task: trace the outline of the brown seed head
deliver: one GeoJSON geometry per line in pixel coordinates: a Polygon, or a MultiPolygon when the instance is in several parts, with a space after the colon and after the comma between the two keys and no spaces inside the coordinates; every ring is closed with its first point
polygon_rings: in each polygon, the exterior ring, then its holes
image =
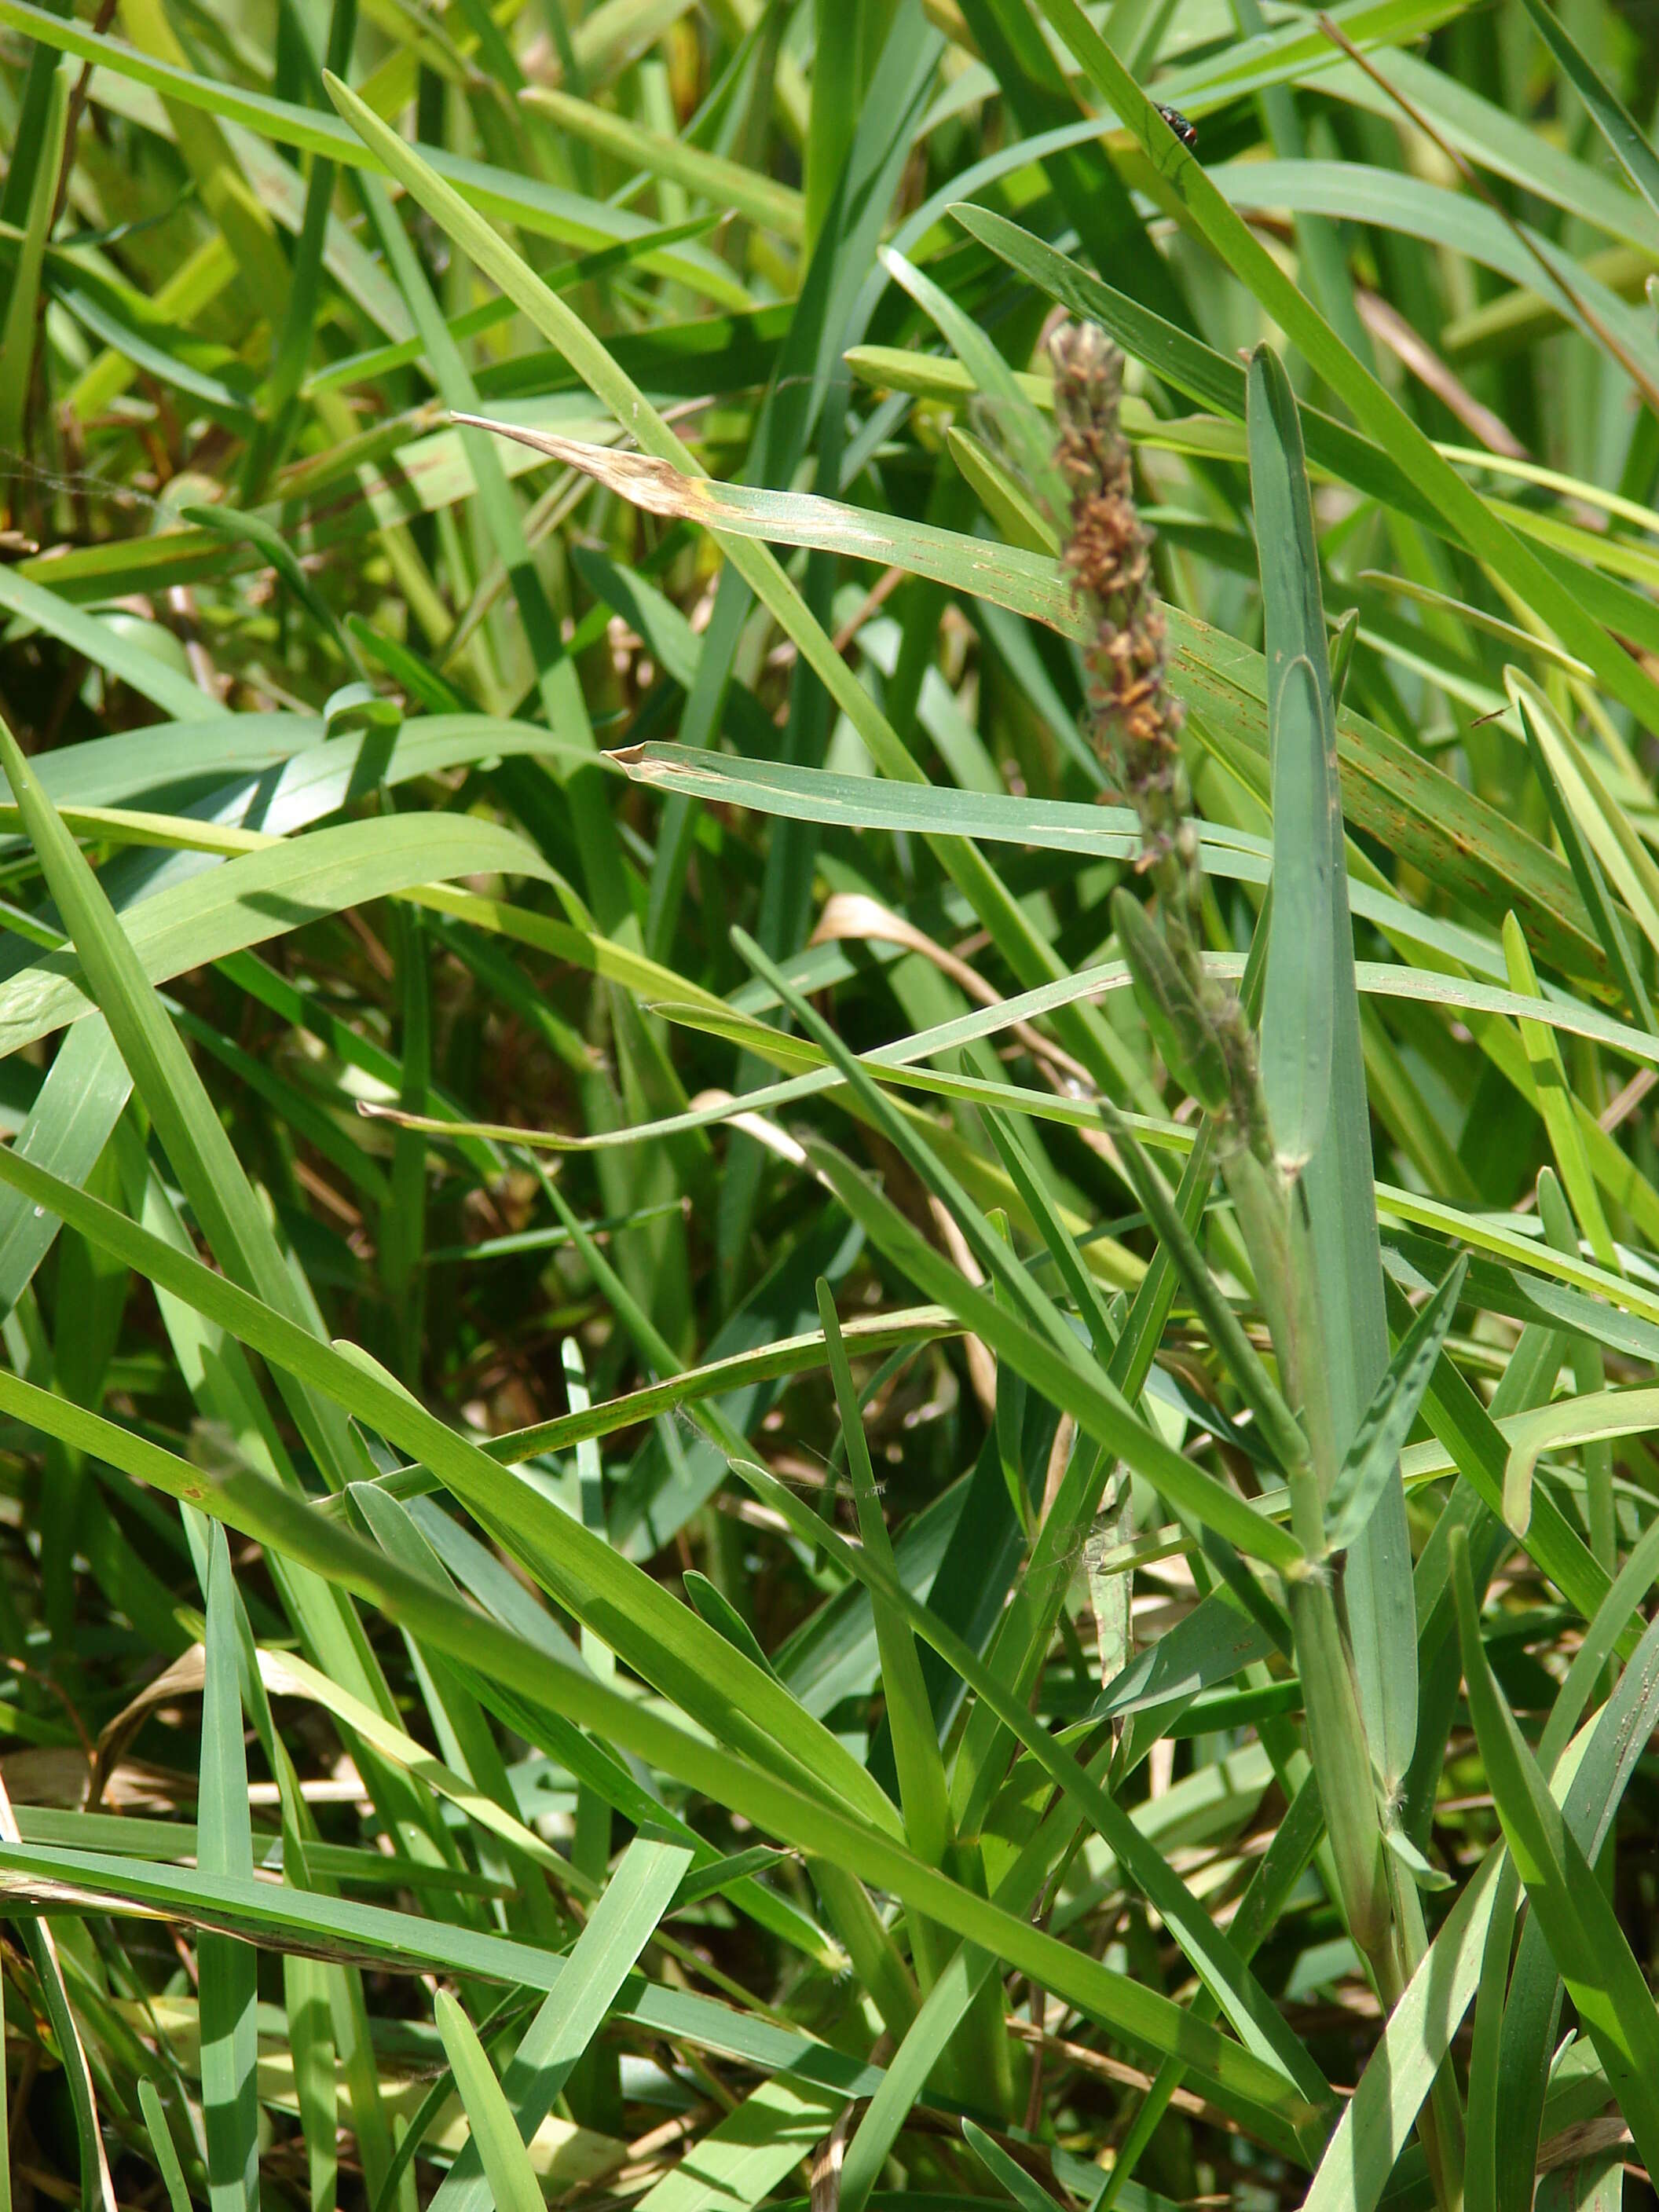
{"type": "Polygon", "coordinates": [[[1057,467],[1071,495],[1070,527],[1064,557],[1079,595],[1095,614],[1095,633],[1085,652],[1097,743],[1114,761],[1127,794],[1140,807],[1150,848],[1165,843],[1173,829],[1164,804],[1149,817],[1141,800],[1176,797],[1182,787],[1177,746],[1181,710],[1164,686],[1164,620],[1151,582],[1152,535],[1134,507],[1130,452],[1120,422],[1123,356],[1097,325],[1065,325],[1051,339],[1058,428],[1057,467]]]}

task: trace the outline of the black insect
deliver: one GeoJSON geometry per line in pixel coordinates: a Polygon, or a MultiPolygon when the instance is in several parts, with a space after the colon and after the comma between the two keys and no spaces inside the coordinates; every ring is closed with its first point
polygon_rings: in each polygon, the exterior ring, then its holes
{"type": "Polygon", "coordinates": [[[1157,112],[1182,146],[1190,152],[1195,149],[1199,135],[1196,126],[1177,110],[1169,106],[1158,105],[1157,112]]]}

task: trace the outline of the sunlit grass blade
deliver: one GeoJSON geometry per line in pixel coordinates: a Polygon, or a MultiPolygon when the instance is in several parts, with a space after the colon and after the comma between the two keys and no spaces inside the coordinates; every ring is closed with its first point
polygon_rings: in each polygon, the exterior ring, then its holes
{"type": "MultiPolygon", "coordinates": [[[[1000,1306],[932,1249],[844,1157],[816,1142],[807,1146],[808,1157],[852,1212],[921,1288],[933,1294],[1101,1443],[1136,1468],[1176,1503],[1249,1553],[1282,1565],[1301,1558],[1300,1547],[1289,1534],[1268,1524],[1218,1483],[1189,1466],[1134,1417],[1116,1391],[1089,1371],[1059,1322],[990,1234],[980,1240],[985,1262],[1012,1295],[1015,1310],[1000,1306]]],[[[842,1068],[884,1116],[888,1110],[836,1035],[752,947],[749,954],[842,1068]]],[[[944,1170],[930,1162],[931,1176],[943,1183],[944,1170]]]]}
{"type": "MultiPolygon", "coordinates": [[[[213,1250],[228,1271],[302,1334],[312,1335],[313,1311],[288,1267],[264,1209],[174,1027],[163,1010],[108,900],[3,725],[0,725],[0,757],[91,988],[213,1250]]],[[[337,1408],[296,1379],[292,1404],[303,1434],[337,1484],[356,1469],[355,1452],[337,1408]]],[[[334,1598],[310,1625],[337,1667],[349,1666],[333,1639],[355,1631],[334,1598]]]]}
{"type": "Polygon", "coordinates": [[[1479,1981],[1482,1950],[1504,1863],[1502,1851],[1492,1850],[1466,1887],[1392,2013],[1382,2039],[1334,2131],[1304,2202],[1312,2212],[1373,2212],[1431,2087],[1435,2070],[1462,2021],[1479,1981]]]}
{"type": "MultiPolygon", "coordinates": [[[[486,273],[512,296],[558,349],[579,376],[633,435],[651,463],[696,481],[703,474],[673,429],[587,329],[465,204],[347,90],[331,81],[331,96],[374,151],[486,273]]],[[[847,714],[884,774],[903,782],[925,781],[909,750],[852,672],[771,552],[726,531],[716,537],[729,562],[787,634],[839,708],[847,714]]],[[[1055,957],[988,865],[973,852],[943,854],[943,861],[1027,984],[1059,972],[1055,957]]],[[[1121,1084],[1127,1073],[1121,1051],[1085,1016],[1067,1019],[1082,1051],[1121,1084]]]]}
{"type": "MultiPolygon", "coordinates": [[[[1243,1957],[1249,1960],[1274,1927],[1320,1842],[1323,1818],[1315,1776],[1307,1768],[1266,1855],[1257,1867],[1240,1899],[1231,1931],[1243,1957]]],[[[1109,2212],[1124,2192],[1143,2154],[1182,2083],[1182,2069],[1171,2061],[1159,2069],[1131,2124],[1098,2203],[1098,2212],[1109,2212]]],[[[1212,2001],[1205,1991],[1194,2002],[1204,2008],[1212,2001]]]]}
{"type": "Polygon", "coordinates": [[[142,642],[76,605],[73,601],[8,565],[0,568],[0,606],[12,616],[39,625],[48,635],[62,639],[92,663],[151,702],[170,718],[188,721],[206,719],[216,713],[215,702],[163,653],[149,653],[142,642]]]}
{"type": "MultiPolygon", "coordinates": [[[[0,1153],[0,1171],[48,1196],[63,1216],[262,1353],[282,1371],[325,1393],[333,1407],[351,1413],[437,1473],[515,1551],[528,1547],[537,1571],[580,1615],[607,1585],[618,1598],[618,1647],[648,1674],[659,1673],[690,1710],[702,1709],[714,1729],[753,1743],[760,1755],[788,1766],[809,1790],[837,1789],[880,1826],[896,1826],[893,1809],[863,1768],[761,1671],[750,1668],[684,1607],[532,1486],[510,1482],[501,1468],[422,1407],[361,1349],[323,1344],[307,1329],[80,1191],[42,1179],[40,1170],[0,1153]],[[561,1558],[571,1555],[583,1563],[571,1577],[561,1558]]],[[[1262,1522],[1263,1540],[1270,1546],[1279,1533],[1262,1522]]]]}
{"type": "Polygon", "coordinates": [[[1048,1187],[1041,1166],[1027,1150],[1025,1136],[1007,1116],[987,1107],[984,1120],[998,1152],[1036,1223],[1062,1280],[1085,1323],[1097,1358],[1103,1364],[1109,1362],[1118,1338],[1106,1300],[1048,1187]]]}
{"type": "Polygon", "coordinates": [[[1327,732],[1313,665],[1301,654],[1283,669],[1274,702],[1273,746],[1275,839],[1273,932],[1262,1025],[1263,1077],[1280,1164],[1294,1176],[1312,1158],[1324,1133],[1330,1105],[1335,993],[1326,922],[1328,883],[1337,859],[1328,785],[1334,786],[1334,757],[1326,763],[1327,732]]]}
{"type": "MultiPolygon", "coordinates": [[[[167,100],[242,127],[264,139],[350,166],[373,169],[373,161],[349,129],[326,113],[195,70],[155,50],[148,51],[31,4],[31,0],[2,0],[5,21],[43,43],[157,91],[167,100]]],[[[591,251],[652,228],[629,212],[547,187],[538,180],[434,148],[439,162],[501,219],[591,251]]],[[[657,264],[664,272],[733,307],[748,305],[748,293],[714,256],[668,252],[657,264]]]]}
{"type": "Polygon", "coordinates": [[[1208,2194],[1268,2211],[1621,2212],[1659,2128],[1638,1992],[1659,1668],[1658,1090],[1659,414],[1659,183],[1644,50],[1611,0],[1334,0],[1328,16],[1078,0],[565,0],[92,9],[0,3],[0,1902],[8,1921],[0,2206],[290,2203],[313,2212],[635,2203],[650,2212],[955,2210],[1171,2212],[1208,2194]],[[1121,406],[1079,416],[1058,313],[1122,353],[1121,406]],[[1144,547],[1119,599],[1091,554],[1144,547]]]}
{"type": "MultiPolygon", "coordinates": [[[[1593,1554],[1610,1574],[1617,1570],[1620,1544],[1612,1448],[1607,1440],[1587,1441],[1583,1461],[1587,1493],[1585,1515],[1593,1554]]],[[[1538,1181],[1539,1211],[1550,1243],[1557,1249],[1573,1251],[1579,1248],[1579,1231],[1557,1178],[1547,1169],[1540,1170],[1538,1181]]],[[[1593,1405],[1599,1402],[1607,1387],[1606,1363],[1601,1347],[1594,1340],[1575,1336],[1568,1340],[1573,1374],[1580,1398],[1593,1405]]]]}
{"type": "MultiPolygon", "coordinates": [[[[1455,533],[1536,610],[1565,646],[1591,664],[1607,690],[1641,717],[1659,714],[1659,690],[1629,662],[1571,592],[1502,521],[1492,515],[1396,402],[1355,357],[1210,182],[1200,164],[1182,152],[1170,165],[1170,181],[1199,230],[1352,410],[1358,423],[1413,475],[1455,533]]],[[[1095,86],[1150,149],[1162,126],[1150,103],[1075,0],[1040,0],[1043,14],[1075,55],[1095,86]]]]}
{"type": "Polygon", "coordinates": [[[1286,1471],[1304,1467],[1309,1460],[1306,1437],[1212,1276],[1195,1238],[1179,1212],[1177,1200],[1124,1117],[1103,1103],[1101,1115],[1121,1154],[1132,1187],[1158,1231],[1164,1252],[1211,1331],[1215,1347],[1261,1424],[1267,1440],[1286,1471]]]}
{"type": "Polygon", "coordinates": [[[540,2185],[516,2126],[514,2115],[476,2033],[459,2003],[447,1990],[439,1990],[435,2002],[436,2022],[470,2122],[471,2140],[482,2164],[491,2202],[501,2212],[536,2212],[544,2202],[540,2185]]]}
{"type": "Polygon", "coordinates": [[[181,509],[183,519],[233,543],[249,543],[276,571],[324,633],[334,640],[348,668],[361,680],[366,673],[353,641],[319,591],[314,586],[293,550],[281,534],[260,516],[226,507],[193,506],[181,509]]]}
{"type": "MultiPolygon", "coordinates": [[[[1522,1931],[1504,2008],[1491,2031],[1497,2080],[1505,2086],[1501,2126],[1494,2126],[1491,2158],[1492,2199],[1507,2212],[1531,2199],[1560,2001],[1560,1979],[1539,1923],[1533,1919],[1522,1931]]],[[[1568,1819],[1577,1822],[1588,1857],[1598,1857],[1634,1766],[1632,1747],[1656,1696],[1650,1671],[1638,1664],[1627,1668],[1595,1724],[1589,1751],[1577,1766],[1563,1805],[1568,1819]]],[[[1553,1707],[1539,1747],[1540,1767],[1552,1778],[1611,1652],[1659,1562],[1659,1535],[1651,1528],[1634,1550],[1589,1632],[1553,1707]]],[[[1654,1632],[1650,1629],[1643,1643],[1650,1649],[1654,1632]]]]}
{"type": "Polygon", "coordinates": [[[1039,514],[1056,529],[1068,506],[1068,495],[1054,464],[1051,433],[1005,360],[978,325],[927,275],[891,248],[884,252],[883,266],[935,323],[977,386],[996,435],[1009,453],[1029,495],[1035,495],[1039,514]]]}
{"type": "MultiPolygon", "coordinates": [[[[19,1932],[36,1978],[66,2077],[79,2169],[78,2199],[82,2212],[116,2212],[117,2200],[101,2127],[88,2055],[68,1994],[58,1943],[48,1919],[21,1916],[19,1932]]],[[[0,1850],[19,1840],[19,1825],[3,1779],[0,1778],[0,1850]]]]}
{"type": "Polygon", "coordinates": [[[804,211],[799,193],[740,164],[668,138],[560,89],[537,86],[523,95],[526,106],[574,135],[635,167],[683,185],[719,209],[729,209],[789,240],[799,240],[804,233],[804,211]]]}
{"type": "MultiPolygon", "coordinates": [[[[690,1735],[574,1668],[567,1667],[559,1693],[569,1713],[806,1850],[861,1869],[867,1878],[1089,2008],[1097,2007],[1120,2033],[1158,2051],[1180,2052],[1222,2101],[1233,2103],[1293,2155],[1315,2112],[1278,2069],[1192,2020],[1177,2007],[1036,1929],[921,1863],[884,1832],[825,1809],[792,1786],[690,1735]]],[[[234,1472],[218,1483],[204,1503],[257,1540],[374,1600],[381,1611],[451,1655],[538,1698],[545,1694],[547,1655],[397,1567],[260,1476],[234,1472]]],[[[256,1929],[276,1909],[264,1886],[203,1875],[179,1885],[168,1875],[90,1853],[69,1859],[118,1897],[198,1897],[213,1917],[245,1929],[248,1905],[256,1929]]],[[[404,1915],[381,1914],[376,1923],[414,1956],[447,1955],[464,1946],[485,1973],[550,1989],[555,1963],[525,1946],[404,1915]]],[[[100,1420],[36,1394],[27,1402],[174,1495],[203,1491],[194,1469],[100,1420]]],[[[373,1911],[293,1891],[280,1893],[282,1912],[306,1927],[343,1927],[373,1911]]],[[[27,1869],[30,1846],[0,1846],[0,1863],[27,1869]]],[[[0,1383],[0,1394],[15,1404],[26,1386],[0,1383]]]]}
{"type": "Polygon", "coordinates": [[[1650,1030],[1658,1026],[1634,953],[1634,947],[1625,921],[1614,905],[1601,868],[1563,790],[1541,733],[1558,720],[1546,696],[1511,670],[1505,679],[1517,708],[1538,779],[1545,793],[1559,837],[1606,951],[1611,973],[1619,980],[1633,1018],[1650,1030]]]}

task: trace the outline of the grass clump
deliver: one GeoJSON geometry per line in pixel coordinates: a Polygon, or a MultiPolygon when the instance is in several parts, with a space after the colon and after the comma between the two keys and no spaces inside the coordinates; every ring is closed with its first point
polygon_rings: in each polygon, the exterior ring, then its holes
{"type": "Polygon", "coordinates": [[[0,1937],[4,2203],[380,2212],[926,2205],[1597,2212],[1646,2198],[1659,2136],[1659,2020],[1650,1986],[1659,1169],[1653,1144],[1659,364],[1640,290],[1659,248],[1652,57],[1611,6],[1080,9],[1070,1],[367,10],[134,1],[84,15],[0,0],[0,765],[6,779],[0,988],[0,1937]]]}

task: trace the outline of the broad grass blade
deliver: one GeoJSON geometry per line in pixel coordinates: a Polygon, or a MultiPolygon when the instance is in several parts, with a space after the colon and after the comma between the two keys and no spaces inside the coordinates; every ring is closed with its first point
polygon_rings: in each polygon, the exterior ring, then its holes
{"type": "Polygon", "coordinates": [[[744,2212],[767,2198],[809,2154],[836,2119],[844,2100],[822,2087],[782,2072],[755,2090],[702,2137],[696,2154],[661,2180],[640,2200],[641,2212],[744,2212]]]}
{"type": "Polygon", "coordinates": [[[1486,1934],[1498,1887],[1504,1856],[1494,1848],[1463,1890],[1396,2005],[1353,2098],[1347,2102],[1304,2200],[1304,2212],[1374,2212],[1433,2082],[1435,2074],[1475,1993],[1486,1934]]]}
{"type": "MultiPolygon", "coordinates": [[[[1297,412],[1282,365],[1264,346],[1250,360],[1249,421],[1269,685],[1298,685],[1302,756],[1274,763],[1273,791],[1293,802],[1284,851],[1275,848],[1275,902],[1264,1018],[1264,1066],[1278,1060],[1306,1071],[1288,1086],[1301,1118],[1298,1134],[1318,1132],[1299,1182],[1305,1198],[1305,1263],[1312,1268],[1322,1335],[1319,1376],[1309,1379],[1316,1447],[1342,1459],[1389,1364],[1346,874],[1338,830],[1340,805],[1318,550],[1297,412]],[[1285,863],[1308,942],[1284,941],[1291,975],[1275,989],[1273,947],[1280,945],[1279,863],[1285,863]],[[1266,1026],[1277,1013],[1285,1025],[1276,1036],[1266,1026]]],[[[1360,1540],[1349,1553],[1343,1593],[1362,1711],[1386,1802],[1409,1765],[1418,1722],[1415,1626],[1403,1486],[1385,1482],[1360,1540]]]]}

